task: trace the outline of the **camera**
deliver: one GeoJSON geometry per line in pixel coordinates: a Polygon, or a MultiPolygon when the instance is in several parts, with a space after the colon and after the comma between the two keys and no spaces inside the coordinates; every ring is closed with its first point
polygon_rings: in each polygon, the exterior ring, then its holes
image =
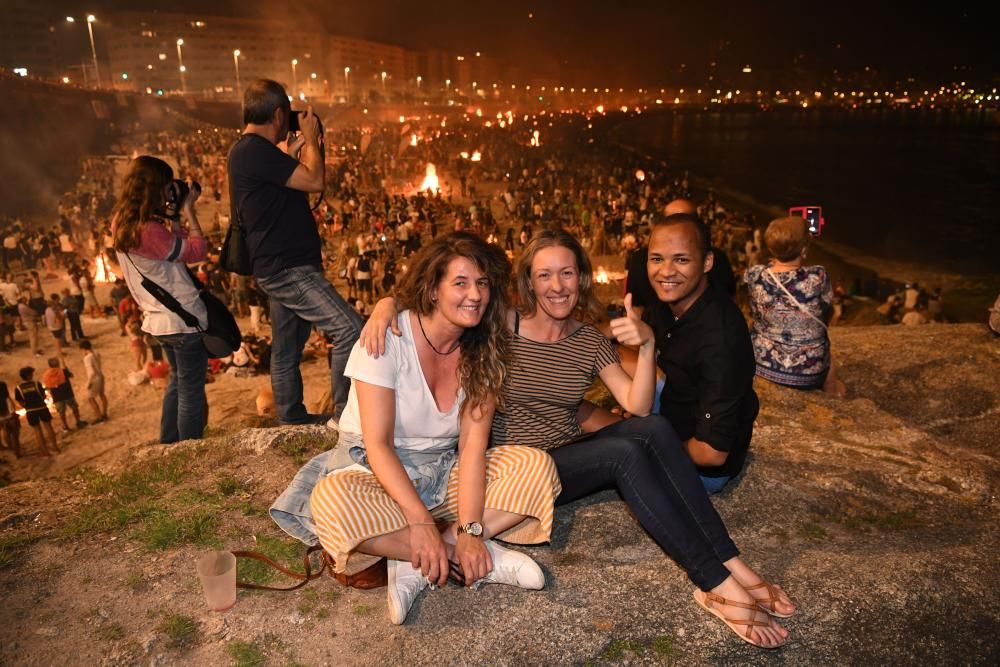
{"type": "MultiPolygon", "coordinates": [[[[289,132],[301,132],[300,117],[307,112],[299,110],[292,110],[289,115],[289,132]]],[[[317,121],[319,128],[319,136],[322,138],[325,132],[323,124],[317,115],[317,121]]]]}
{"type": "Polygon", "coordinates": [[[789,215],[792,216],[802,217],[806,220],[809,233],[815,236],[819,236],[825,223],[825,220],[822,215],[822,207],[816,206],[801,206],[799,207],[793,207],[789,209],[789,215]]]}
{"type": "Polygon", "coordinates": [[[165,197],[165,201],[166,217],[176,221],[181,217],[181,213],[184,202],[192,190],[200,195],[201,187],[199,183],[194,181],[189,185],[186,181],[178,179],[174,179],[166,186],[165,197]]]}

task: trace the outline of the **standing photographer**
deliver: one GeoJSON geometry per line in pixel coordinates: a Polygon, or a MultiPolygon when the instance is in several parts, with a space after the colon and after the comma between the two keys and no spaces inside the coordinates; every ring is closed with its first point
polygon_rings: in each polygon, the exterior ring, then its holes
{"type": "Polygon", "coordinates": [[[361,319],[327,280],[322,269],[321,242],[306,194],[323,191],[325,182],[320,123],[310,108],[296,119],[301,130],[295,135],[288,135],[293,112],[284,88],[274,81],[262,79],[249,84],[244,93],[244,134],[229,153],[230,192],[233,221],[239,216],[245,230],[253,274],[260,289],[269,296],[273,342],[271,377],[277,415],[282,423],[309,423],[318,419],[304,408],[302,376],[298,367],[313,325],[334,343],[331,359],[331,393],[335,406],[333,426],[346,404],[350,383],[343,373],[348,357],[362,325],[361,319]],[[276,145],[288,141],[284,151],[276,145]]]}
{"type": "Polygon", "coordinates": [[[160,428],[160,442],[166,444],[182,440],[203,437],[206,410],[205,387],[207,353],[198,330],[185,324],[183,320],[143,287],[143,275],[164,289],[205,328],[207,324],[206,308],[185,265],[205,260],[207,246],[195,212],[195,203],[201,191],[196,185],[188,192],[185,184],[173,180],[173,171],[165,161],[149,156],[140,156],[133,160],[112,215],[112,230],[115,250],[129,290],[143,312],[142,330],[156,337],[162,345],[171,369],[170,379],[164,396],[160,428]],[[190,224],[186,230],[181,223],[182,212],[190,224]]]}

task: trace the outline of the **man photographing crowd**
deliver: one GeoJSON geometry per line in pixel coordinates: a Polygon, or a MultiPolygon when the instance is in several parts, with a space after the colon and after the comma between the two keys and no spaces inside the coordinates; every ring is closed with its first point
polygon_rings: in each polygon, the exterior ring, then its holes
{"type": "Polygon", "coordinates": [[[322,271],[321,242],[308,201],[308,193],[321,192],[326,184],[320,124],[311,107],[304,112],[293,112],[283,86],[274,81],[260,78],[246,87],[243,100],[244,134],[230,151],[228,162],[232,219],[240,219],[245,229],[253,274],[259,287],[269,296],[273,344],[271,363],[271,378],[277,415],[282,424],[315,423],[319,416],[308,414],[303,403],[303,385],[299,365],[313,325],[334,344],[331,356],[331,394],[335,407],[333,426],[346,404],[350,382],[342,375],[351,349],[360,334],[362,319],[335,290],[322,271]],[[293,113],[298,113],[299,133],[288,133],[293,113]]]}

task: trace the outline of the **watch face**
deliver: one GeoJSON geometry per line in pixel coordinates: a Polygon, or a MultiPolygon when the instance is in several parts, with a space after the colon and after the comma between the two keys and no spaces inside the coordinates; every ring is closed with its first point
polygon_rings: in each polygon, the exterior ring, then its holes
{"type": "Polygon", "coordinates": [[[478,536],[482,535],[483,531],[482,525],[476,522],[472,522],[463,526],[463,531],[472,536],[478,536]]]}

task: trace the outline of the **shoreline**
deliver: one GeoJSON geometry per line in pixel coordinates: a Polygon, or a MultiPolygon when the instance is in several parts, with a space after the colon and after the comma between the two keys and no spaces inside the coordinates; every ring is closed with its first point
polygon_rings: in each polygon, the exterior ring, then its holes
{"type": "MultiPolygon", "coordinates": [[[[907,282],[915,282],[923,287],[942,289],[943,305],[942,313],[948,322],[985,322],[987,309],[992,305],[1000,289],[1000,273],[969,275],[959,274],[945,269],[874,256],[846,244],[826,241],[820,237],[813,240],[809,249],[809,263],[823,265],[833,280],[849,285],[857,278],[864,283],[873,280],[891,285],[893,290],[901,291],[907,282]]],[[[770,220],[787,215],[786,209],[764,203],[747,193],[730,188],[719,178],[687,172],[696,202],[712,193],[727,210],[749,212],[754,218],[755,226],[765,227],[770,220]]],[[[659,164],[663,169],[675,172],[681,167],[671,164],[664,155],[655,153],[655,149],[630,144],[615,137],[613,128],[611,134],[613,144],[646,160],[659,164]]]]}
{"type": "MultiPolygon", "coordinates": [[[[1000,274],[965,275],[939,268],[866,254],[863,250],[841,243],[827,241],[821,237],[811,240],[808,264],[824,265],[833,281],[841,280],[846,286],[859,278],[863,284],[873,280],[881,284],[888,283],[894,292],[903,290],[907,283],[914,282],[925,288],[941,287],[943,304],[942,314],[946,321],[962,323],[985,323],[988,309],[1000,291],[1000,274]]],[[[757,224],[765,227],[768,221],[788,214],[783,209],[763,204],[749,195],[718,185],[718,181],[712,181],[702,176],[691,175],[695,192],[705,197],[710,191],[728,209],[749,211],[757,224]]]]}

